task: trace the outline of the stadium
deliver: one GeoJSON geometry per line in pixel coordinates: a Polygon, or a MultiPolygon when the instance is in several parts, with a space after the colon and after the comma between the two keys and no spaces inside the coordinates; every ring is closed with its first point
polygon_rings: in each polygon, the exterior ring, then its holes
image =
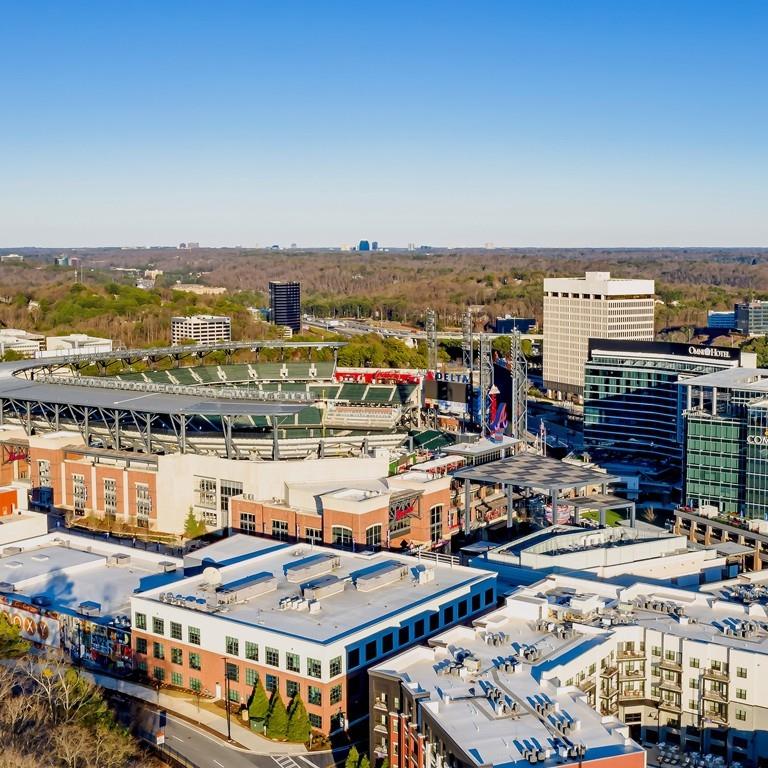
{"type": "Polygon", "coordinates": [[[405,443],[409,431],[420,425],[420,378],[411,372],[342,370],[335,365],[340,342],[288,342],[263,341],[119,351],[90,355],[73,355],[0,364],[0,425],[21,426],[27,435],[76,431],[88,447],[157,455],[175,453],[213,455],[229,459],[272,459],[363,455],[378,447],[395,449],[405,443]],[[307,357],[300,361],[293,359],[299,353],[307,357]]]}

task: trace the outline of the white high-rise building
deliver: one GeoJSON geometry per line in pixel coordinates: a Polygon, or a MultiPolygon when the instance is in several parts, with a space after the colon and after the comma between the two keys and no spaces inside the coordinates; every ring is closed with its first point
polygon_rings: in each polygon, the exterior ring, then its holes
{"type": "Polygon", "coordinates": [[[213,344],[219,342],[231,342],[231,320],[228,316],[196,315],[194,316],[178,316],[172,318],[171,336],[172,344],[176,345],[186,341],[193,341],[199,344],[213,344]]]}
{"type": "Polygon", "coordinates": [[[544,324],[543,376],[545,388],[552,393],[582,395],[584,387],[584,364],[588,357],[588,343],[590,338],[611,339],[654,340],[654,281],[642,279],[613,279],[609,272],[587,272],[583,278],[548,278],[544,280],[543,318],[544,324]]]}

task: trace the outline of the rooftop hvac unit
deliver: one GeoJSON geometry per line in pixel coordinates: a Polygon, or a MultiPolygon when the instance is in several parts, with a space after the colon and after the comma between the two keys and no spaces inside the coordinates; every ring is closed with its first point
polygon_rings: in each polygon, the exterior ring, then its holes
{"type": "Polygon", "coordinates": [[[2,554],[3,552],[3,557],[16,555],[20,554],[23,550],[20,546],[8,546],[3,549],[2,554]]]}
{"type": "MultiPolygon", "coordinates": [[[[176,571],[177,567],[175,563],[171,561],[164,561],[159,561],[158,566],[162,572],[167,573],[171,573],[176,571]]],[[[130,561],[129,560],[122,563],[125,564],[130,561]]],[[[125,557],[130,558],[126,554],[125,557]]]]}
{"type": "Polygon", "coordinates": [[[321,610],[321,604],[317,601],[312,601],[308,603],[309,613],[312,614],[318,614],[321,610]]]}
{"type": "Polygon", "coordinates": [[[4,592],[9,593],[15,592],[15,584],[8,582],[4,581],[0,583],[0,592],[4,592]]]}
{"type": "Polygon", "coordinates": [[[289,583],[299,583],[330,572],[340,567],[341,561],[340,556],[326,553],[311,556],[297,563],[287,566],[284,571],[286,578],[289,583]]]}
{"type": "Polygon", "coordinates": [[[108,555],[106,561],[108,565],[118,566],[125,565],[129,564],[131,560],[131,556],[126,553],[113,553],[108,555]]]}
{"type": "Polygon", "coordinates": [[[84,601],[79,604],[78,611],[81,615],[88,616],[98,616],[101,612],[101,604],[94,601],[84,601]]]}

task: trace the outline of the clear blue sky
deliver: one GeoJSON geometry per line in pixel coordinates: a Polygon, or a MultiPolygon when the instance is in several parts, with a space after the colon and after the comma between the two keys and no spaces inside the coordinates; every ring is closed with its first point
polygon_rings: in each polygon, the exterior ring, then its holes
{"type": "Polygon", "coordinates": [[[449,245],[768,245],[768,4],[762,0],[623,0],[378,2],[306,0],[63,2],[3,2],[0,35],[0,246],[44,245],[171,244],[193,239],[205,245],[342,244],[368,237],[388,246],[410,242],[449,245]]]}

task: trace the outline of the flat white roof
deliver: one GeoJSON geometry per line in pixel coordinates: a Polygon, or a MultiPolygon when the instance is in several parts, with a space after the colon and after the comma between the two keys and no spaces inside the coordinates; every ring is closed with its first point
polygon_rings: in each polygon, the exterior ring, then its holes
{"type": "MultiPolygon", "coordinates": [[[[560,708],[551,717],[579,721],[579,727],[570,734],[571,741],[586,746],[585,760],[611,757],[641,751],[640,746],[628,739],[628,728],[612,717],[602,717],[588,705],[586,695],[574,687],[560,688],[540,677],[550,660],[581,640],[556,638],[553,634],[537,631],[533,623],[510,616],[506,607],[475,620],[474,627],[456,627],[428,641],[431,647],[417,647],[374,667],[373,671],[400,677],[412,691],[429,694],[423,704],[475,765],[530,767],[524,751],[533,747],[551,750],[553,742],[565,743],[548,718],[539,716],[535,709],[536,703],[548,700],[560,708]],[[520,662],[514,672],[506,671],[503,660],[530,646],[538,647],[542,655],[535,663],[520,662]],[[500,689],[502,699],[512,706],[510,713],[497,714],[487,694],[500,689]],[[498,645],[485,642],[488,633],[504,638],[498,645]],[[462,663],[457,675],[451,674],[446,668],[462,663]],[[471,667],[466,661],[467,656],[475,660],[471,667]]],[[[576,764],[578,757],[565,760],[576,764]]]]}
{"type": "Polygon", "coordinates": [[[101,614],[96,619],[130,614],[130,595],[139,589],[168,583],[180,577],[181,561],[157,554],[118,545],[62,534],[50,534],[20,541],[5,547],[0,551],[0,582],[14,586],[11,590],[0,585],[0,591],[11,598],[31,601],[33,597],[47,598],[50,609],[75,614],[80,604],[89,600],[101,604],[101,614]],[[111,565],[107,563],[108,556],[117,554],[129,555],[130,560],[124,565],[111,565]],[[172,562],[179,568],[179,573],[164,573],[162,561],[172,562]],[[12,551],[19,548],[21,552],[12,551]]]}
{"type": "MultiPolygon", "coordinates": [[[[486,580],[495,580],[495,574],[477,569],[425,561],[394,553],[352,553],[324,547],[286,544],[276,549],[260,550],[252,557],[219,569],[221,583],[227,585],[242,583],[258,575],[270,574],[276,579],[276,588],[229,604],[222,610],[214,609],[205,612],[225,620],[253,626],[314,642],[329,643],[372,624],[391,621],[401,612],[433,601],[448,592],[486,580]],[[302,598],[302,588],[320,585],[327,586],[333,581],[328,596],[319,598],[320,611],[313,613],[308,610],[281,609],[279,602],[285,598],[302,598]],[[319,561],[318,556],[330,556],[338,560],[335,567],[299,575],[300,568],[319,561]],[[359,590],[356,585],[386,572],[397,573],[401,570],[403,574],[371,590],[369,583],[359,590]],[[418,583],[418,572],[430,569],[434,571],[434,579],[418,583]],[[292,575],[287,572],[290,568],[296,569],[292,575]]],[[[214,593],[207,585],[207,576],[200,574],[173,583],[173,593],[206,601],[214,593]]],[[[167,590],[160,588],[143,592],[139,597],[163,604],[160,597],[167,590]]],[[[195,555],[204,556],[206,550],[199,550],[195,555]]],[[[261,548],[258,537],[250,537],[261,548]]],[[[184,608],[192,613],[198,609],[184,608]]]]}

